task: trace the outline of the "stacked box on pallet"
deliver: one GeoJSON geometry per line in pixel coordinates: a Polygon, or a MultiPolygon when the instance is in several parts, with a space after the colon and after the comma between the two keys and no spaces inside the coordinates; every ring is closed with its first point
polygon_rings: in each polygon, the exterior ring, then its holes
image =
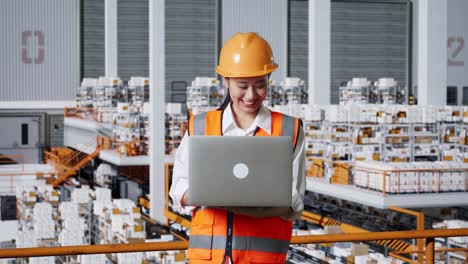
{"type": "Polygon", "coordinates": [[[112,211],[113,207],[113,206],[112,202],[105,202],[97,201],[93,201],[93,214],[100,217],[104,219],[109,219],[111,211],[112,211]]]}
{"type": "Polygon", "coordinates": [[[44,202],[39,202],[41,203],[36,203],[33,210],[33,216],[35,219],[38,218],[52,218],[52,213],[53,209],[50,203],[44,202]]]}
{"type": "Polygon", "coordinates": [[[420,107],[421,106],[417,107],[418,111],[417,110],[418,117],[416,117],[417,121],[417,122],[426,123],[433,123],[437,122],[437,114],[438,112],[436,107],[432,106],[426,106],[420,107]]]}
{"type": "Polygon", "coordinates": [[[374,124],[378,122],[378,114],[381,110],[383,106],[375,105],[349,105],[348,107],[347,105],[348,111],[348,118],[349,122],[354,123],[363,123],[365,124],[372,123],[374,124]]]}
{"type": "Polygon", "coordinates": [[[94,172],[94,176],[95,182],[101,186],[106,186],[112,183],[112,178],[116,176],[117,175],[117,171],[109,164],[105,163],[101,163],[98,167],[94,172]]]}
{"type": "Polygon", "coordinates": [[[353,78],[350,81],[346,82],[344,86],[339,87],[339,93],[340,105],[363,104],[370,104],[375,102],[376,97],[375,90],[370,81],[366,78],[353,78]]]}
{"type": "Polygon", "coordinates": [[[141,215],[140,212],[133,201],[126,199],[114,199],[114,207],[112,217],[112,232],[120,233],[125,239],[130,240],[144,240],[146,236],[143,225],[140,219],[141,215]]]}
{"type": "Polygon", "coordinates": [[[377,123],[377,118],[381,107],[376,105],[370,105],[366,107],[359,105],[349,105],[349,116],[351,136],[351,140],[353,144],[352,159],[353,161],[360,160],[380,160],[381,128],[377,123]]]}
{"type": "Polygon", "coordinates": [[[63,229],[59,235],[59,241],[62,246],[69,245],[81,245],[85,244],[83,239],[85,235],[85,231],[87,227],[85,223],[85,219],[77,216],[75,217],[69,217],[64,220],[62,225],[63,229]]]}
{"type": "Polygon", "coordinates": [[[440,133],[440,145],[442,160],[445,161],[458,161],[462,152],[461,145],[459,145],[459,139],[462,127],[463,116],[461,112],[462,108],[455,106],[447,106],[443,107],[439,107],[437,115],[437,121],[441,124],[439,125],[440,133]]]}
{"type": "Polygon", "coordinates": [[[170,254],[164,255],[163,255],[161,264],[184,264],[185,262],[185,256],[183,253],[179,253],[175,254],[171,252],[170,254]]]}
{"type": "Polygon", "coordinates": [[[96,188],[95,190],[95,194],[96,198],[93,202],[93,212],[94,214],[103,218],[106,218],[106,212],[111,212],[113,208],[113,205],[111,195],[111,190],[107,188],[96,188]]]}
{"type": "Polygon", "coordinates": [[[101,202],[111,202],[112,198],[111,197],[111,190],[107,188],[95,188],[95,200],[101,202]]]}
{"type": "Polygon", "coordinates": [[[77,203],[77,204],[81,204],[88,203],[91,199],[90,195],[91,195],[93,191],[86,185],[84,185],[80,188],[74,188],[71,194],[71,201],[77,203]]]}
{"type": "Polygon", "coordinates": [[[428,171],[426,172],[424,172],[420,173],[420,176],[419,181],[420,187],[419,191],[424,192],[432,192],[436,191],[436,186],[437,188],[436,181],[436,173],[428,171]]]}
{"type": "Polygon", "coordinates": [[[125,237],[126,237],[130,239],[145,241],[143,240],[146,238],[146,234],[143,223],[140,223],[132,222],[132,224],[128,226],[125,227],[125,237]]]}
{"type": "Polygon", "coordinates": [[[331,122],[334,123],[341,123],[348,122],[348,112],[346,107],[339,106],[335,105],[330,105],[325,107],[325,121],[331,122]]]}
{"type": "Polygon", "coordinates": [[[37,239],[52,239],[56,237],[55,230],[55,222],[52,220],[51,216],[35,216],[34,219],[34,229],[35,235],[37,239]]]}
{"type": "MultiPolygon", "coordinates": [[[[273,108],[274,111],[280,112],[287,115],[302,119],[308,120],[309,119],[306,119],[311,117],[309,112],[311,112],[311,110],[307,104],[293,104],[289,105],[275,105],[273,108]]],[[[317,114],[319,113],[314,113],[317,114]]]]}
{"type": "Polygon", "coordinates": [[[356,186],[364,188],[368,188],[368,180],[370,176],[371,172],[362,170],[357,170],[353,178],[353,184],[356,186]]]}
{"type": "Polygon", "coordinates": [[[305,155],[307,172],[307,176],[319,177],[323,177],[324,169],[324,161],[323,159],[327,149],[327,132],[322,125],[324,117],[324,111],[319,107],[306,107],[305,110],[303,122],[303,126],[305,138],[304,137],[305,145],[305,155]]]}
{"type": "Polygon", "coordinates": [[[304,81],[299,78],[295,77],[286,77],[281,83],[282,89],[283,87],[284,97],[284,103],[288,105],[306,104],[308,97],[306,89],[305,91],[305,86],[304,81]]]}
{"type": "Polygon", "coordinates": [[[80,255],[79,258],[80,264],[91,264],[102,263],[106,263],[107,258],[106,257],[104,254],[100,254],[96,255],[80,255]]]}
{"type": "MultiPolygon", "coordinates": [[[[468,221],[456,220],[445,220],[444,222],[446,225],[447,229],[467,228],[468,228],[468,221]]],[[[468,244],[468,237],[450,237],[449,240],[455,243],[466,247],[468,244]]]]}
{"type": "Polygon", "coordinates": [[[29,258],[29,264],[55,264],[55,257],[35,257],[33,258],[29,258]]]}
{"type": "Polygon", "coordinates": [[[135,202],[131,201],[133,200],[125,199],[114,199],[113,201],[114,207],[118,208],[120,211],[126,214],[131,214],[133,209],[134,208],[136,207],[135,202]]]}
{"type": "Polygon", "coordinates": [[[187,114],[183,107],[182,103],[168,103],[166,106],[166,117],[165,121],[166,125],[166,131],[165,135],[166,141],[166,154],[174,154],[177,149],[184,134],[188,126],[187,114]]]}
{"type": "Polygon", "coordinates": [[[140,252],[135,252],[131,253],[117,253],[117,263],[120,264],[141,264],[144,256],[144,253],[140,252]]]}
{"type": "Polygon", "coordinates": [[[37,239],[34,230],[22,230],[24,231],[19,230],[16,234],[16,241],[15,241],[17,249],[18,248],[26,248],[37,247],[38,243],[37,244],[37,239]]]}
{"type": "Polygon", "coordinates": [[[23,202],[30,203],[35,203],[37,200],[37,196],[36,189],[32,186],[17,186],[16,191],[16,197],[23,202]]]}
{"type": "Polygon", "coordinates": [[[128,214],[121,214],[115,207],[114,210],[111,220],[112,219],[111,227],[112,232],[117,233],[121,233],[119,234],[125,235],[125,226],[130,225],[132,222],[131,216],[128,214]]]}
{"type": "Polygon", "coordinates": [[[465,163],[457,162],[422,162],[400,163],[364,162],[356,162],[356,173],[354,177],[354,185],[365,188],[374,189],[378,191],[383,191],[383,174],[386,170],[385,179],[385,192],[390,193],[408,193],[431,192],[465,191],[466,176],[464,172],[468,167],[465,163]],[[414,170],[418,170],[416,173],[414,170]]]}
{"type": "Polygon", "coordinates": [[[37,191],[42,197],[44,201],[47,201],[53,203],[58,203],[59,201],[59,192],[56,190],[50,185],[40,185],[36,186],[37,191]]]}
{"type": "MultiPolygon", "coordinates": [[[[417,172],[413,172],[409,172],[403,173],[403,181],[400,180],[400,184],[403,188],[403,192],[410,193],[415,193],[419,191],[418,188],[418,174],[417,172]]],[[[410,170],[414,168],[414,167],[413,163],[407,163],[405,164],[395,164],[398,166],[394,166],[394,168],[399,169],[406,169],[410,170]]],[[[400,176],[401,178],[401,173],[400,176]]]]}
{"type": "Polygon", "coordinates": [[[82,232],[76,229],[63,229],[60,233],[58,237],[59,244],[62,246],[85,245],[84,241],[83,243],[84,229],[82,232]]]}
{"type": "Polygon", "coordinates": [[[328,142],[325,158],[325,176],[329,181],[333,181],[335,183],[344,183],[349,181],[349,170],[342,167],[345,163],[350,161],[352,149],[350,129],[348,119],[348,107],[336,106],[327,106],[325,114],[325,123],[328,133],[327,143],[328,142]]]}
{"type": "Polygon", "coordinates": [[[78,206],[76,203],[69,201],[67,202],[61,202],[61,204],[59,206],[59,210],[61,218],[62,219],[72,218],[79,217],[79,211],[78,206]]]}
{"type": "Polygon", "coordinates": [[[439,107],[437,115],[438,121],[443,122],[448,122],[450,123],[455,122],[459,122],[463,120],[462,111],[463,109],[459,107],[455,106],[442,106],[444,107],[439,107]]]}

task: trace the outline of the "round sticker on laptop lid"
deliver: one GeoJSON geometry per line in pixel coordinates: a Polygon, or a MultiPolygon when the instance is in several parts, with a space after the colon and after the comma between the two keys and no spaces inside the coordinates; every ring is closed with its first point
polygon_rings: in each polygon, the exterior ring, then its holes
{"type": "Polygon", "coordinates": [[[249,171],[248,167],[245,164],[241,163],[237,163],[233,168],[233,173],[236,178],[241,179],[242,179],[248,176],[249,171]]]}

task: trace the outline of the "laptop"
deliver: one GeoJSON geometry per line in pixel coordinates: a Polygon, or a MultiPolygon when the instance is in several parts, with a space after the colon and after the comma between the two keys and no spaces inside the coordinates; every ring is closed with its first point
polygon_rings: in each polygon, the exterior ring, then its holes
{"type": "Polygon", "coordinates": [[[292,169],[293,157],[291,137],[265,137],[243,136],[189,136],[188,140],[189,204],[199,206],[251,206],[274,207],[291,206],[292,201],[292,169]]]}

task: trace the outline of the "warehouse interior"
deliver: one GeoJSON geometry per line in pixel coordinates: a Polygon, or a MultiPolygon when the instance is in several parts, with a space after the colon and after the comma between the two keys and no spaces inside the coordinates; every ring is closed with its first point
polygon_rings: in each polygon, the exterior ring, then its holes
{"type": "Polygon", "coordinates": [[[175,153],[189,126],[189,117],[219,108],[227,93],[223,78],[215,72],[223,44],[237,32],[256,32],[270,44],[279,67],[269,78],[268,94],[263,104],[269,109],[301,119],[304,129],[306,189],[302,217],[293,222],[293,239],[331,236],[334,242],[292,242],[287,253],[287,263],[468,263],[468,50],[468,0],[69,0],[0,0],[0,77],[2,84],[0,91],[0,263],[188,263],[187,252],[192,216],[175,210],[169,194],[175,153]],[[117,250],[80,251],[72,246],[123,244],[150,245],[164,242],[187,243],[178,248],[117,250]],[[51,248],[49,253],[37,253],[29,248],[51,248]],[[360,240],[352,240],[351,234],[362,235],[360,240]],[[53,251],[61,247],[70,251],[53,251]]]}

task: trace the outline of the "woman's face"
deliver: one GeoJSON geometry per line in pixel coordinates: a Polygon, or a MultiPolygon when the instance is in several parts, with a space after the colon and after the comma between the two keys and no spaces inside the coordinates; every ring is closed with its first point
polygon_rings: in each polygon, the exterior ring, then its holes
{"type": "Polygon", "coordinates": [[[228,89],[234,109],[245,113],[256,113],[259,109],[267,95],[268,77],[266,76],[262,76],[258,77],[236,78],[225,78],[225,85],[228,89]]]}

